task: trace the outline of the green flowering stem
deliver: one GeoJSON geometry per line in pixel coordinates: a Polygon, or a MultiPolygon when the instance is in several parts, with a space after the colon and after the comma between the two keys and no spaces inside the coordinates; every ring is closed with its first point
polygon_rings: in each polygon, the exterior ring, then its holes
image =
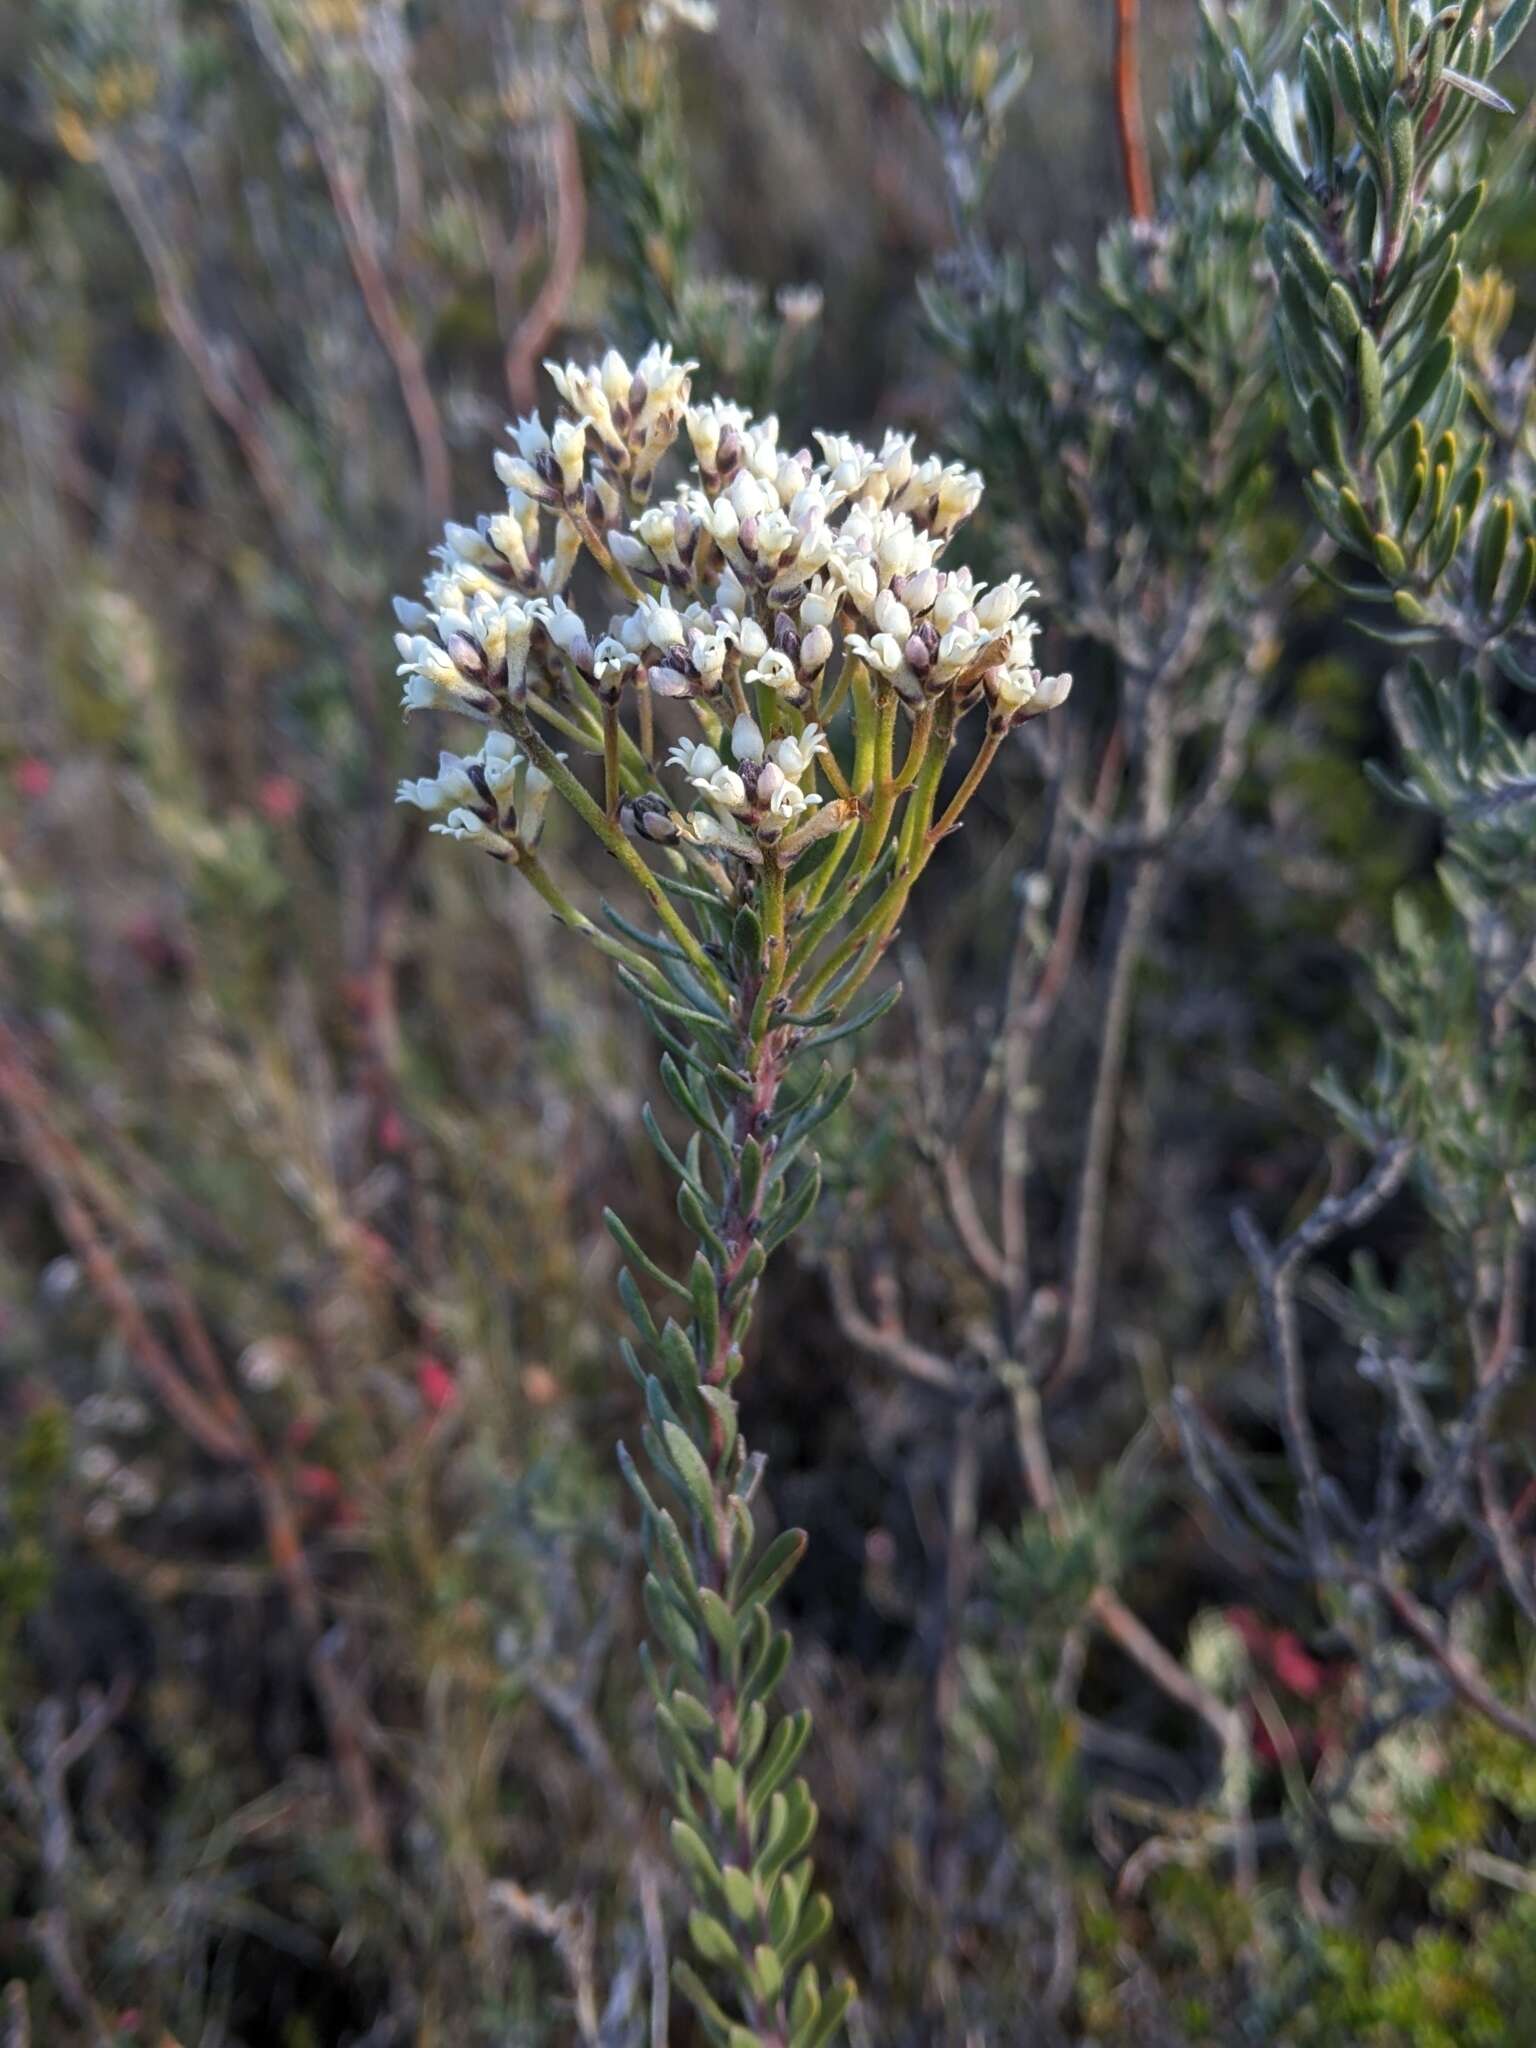
{"type": "MultiPolygon", "coordinates": [[[[603,753],[603,740],[595,725],[582,725],[539,698],[529,697],[529,705],[534,713],[584,752],[596,756],[603,753]]],[[[642,765],[633,768],[626,758],[621,765],[621,785],[626,794],[638,794],[651,785],[652,779],[642,765]]]]}
{"type": "Polygon", "coordinates": [[[936,843],[954,830],[987,773],[1007,733],[1007,724],[992,723],[986,735],[951,802],[937,822],[926,831],[930,842],[936,843]]]}
{"type": "Polygon", "coordinates": [[[605,807],[608,817],[617,820],[620,798],[620,728],[619,708],[616,701],[603,705],[603,746],[605,807]]]}
{"type": "MultiPolygon", "coordinates": [[[[630,779],[625,786],[628,793],[635,794],[651,785],[652,775],[650,758],[620,724],[620,748],[626,772],[630,779]]],[[[564,658],[565,673],[590,723],[595,742],[602,726],[603,706],[593,686],[569,658],[564,658]]],[[[643,733],[649,706],[649,690],[638,691],[641,705],[641,720],[643,733]]],[[[539,709],[539,700],[530,697],[530,703],[539,709]]]]}
{"type": "MultiPolygon", "coordinates": [[[[867,667],[858,657],[847,656],[825,707],[818,707],[824,731],[837,713],[845,696],[852,691],[854,707],[855,748],[852,772],[843,793],[863,805],[874,778],[876,734],[876,712],[867,667]]],[[[860,836],[860,822],[852,821],[838,833],[834,851],[823,861],[803,892],[800,906],[803,912],[815,912],[843,867],[850,848],[860,836]]],[[[833,893],[832,905],[816,922],[815,930],[797,942],[791,971],[798,961],[807,958],[839,916],[838,904],[846,908],[846,896],[840,890],[833,893]]]]}
{"type": "Polygon", "coordinates": [[[550,908],[559,922],[593,944],[601,953],[640,976],[662,996],[667,995],[667,985],[654,961],[633,947],[605,932],[565,897],[531,849],[522,848],[515,859],[518,870],[550,908]]]}
{"type": "Polygon", "coordinates": [[[754,1047],[761,1044],[774,1003],[783,987],[788,969],[788,949],[786,937],[786,872],[775,849],[766,850],[761,885],[764,961],[761,986],[751,1017],[749,1037],[754,1047]]]}
{"type": "Polygon", "coordinates": [[[908,788],[916,779],[927,756],[929,740],[934,725],[935,709],[933,701],[926,701],[914,719],[905,758],[894,785],[898,792],[908,788]]]}
{"type": "MultiPolygon", "coordinates": [[[[842,1003],[867,977],[902,913],[912,885],[928,861],[933,836],[929,829],[944,766],[952,746],[956,715],[952,701],[946,700],[931,726],[924,754],[898,832],[895,871],[887,890],[877,898],[825,962],[804,984],[796,986],[796,999],[803,1008],[812,1006],[817,998],[878,933],[878,947],[851,986],[839,988],[838,997],[842,1003]]],[[[809,962],[825,933],[812,928],[804,935],[802,961],[809,962]]]]}
{"type": "Polygon", "coordinates": [[[714,996],[727,1003],[730,992],[712,961],[616,823],[606,816],[584,787],[534,729],[525,711],[511,714],[512,730],[530,760],[548,779],[643,891],[664,929],[679,946],[714,996]]]}
{"type": "Polygon", "coordinates": [[[637,691],[639,717],[641,737],[638,750],[648,769],[655,763],[655,735],[654,702],[649,686],[643,684],[637,691]]]}

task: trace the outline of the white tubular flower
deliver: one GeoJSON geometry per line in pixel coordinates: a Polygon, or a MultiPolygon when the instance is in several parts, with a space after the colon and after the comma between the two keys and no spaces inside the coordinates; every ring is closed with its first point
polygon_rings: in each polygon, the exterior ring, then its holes
{"type": "Polygon", "coordinates": [[[775,742],[768,750],[769,758],[784,775],[797,782],[803,777],[817,757],[829,751],[826,737],[819,725],[812,723],[806,726],[804,732],[798,737],[790,736],[775,742]]]}
{"type": "Polygon", "coordinates": [[[703,742],[694,742],[685,738],[675,742],[667,757],[668,765],[677,767],[692,781],[706,782],[722,766],[721,757],[714,748],[703,742]]]}
{"type": "Polygon", "coordinates": [[[716,609],[734,621],[740,619],[747,609],[748,601],[747,592],[734,568],[728,564],[716,587],[715,594],[716,609]]]}
{"type": "Polygon", "coordinates": [[[992,694],[999,703],[1010,711],[1022,711],[1034,703],[1043,679],[1039,672],[1025,663],[1009,663],[991,671],[987,679],[992,694]]]}
{"type": "Polygon", "coordinates": [[[396,672],[407,675],[416,674],[439,690],[453,692],[462,689],[465,680],[448,654],[436,641],[423,634],[410,635],[402,633],[395,635],[395,644],[401,659],[396,672]]]}
{"type": "Polygon", "coordinates": [[[610,551],[621,566],[644,575],[656,574],[657,565],[649,548],[632,534],[621,532],[614,532],[607,538],[610,551]]]}
{"type": "Polygon", "coordinates": [[[757,804],[766,808],[772,817],[791,820],[823,802],[819,795],[806,792],[774,762],[767,762],[759,772],[755,793],[757,804]]]}
{"type": "MultiPolygon", "coordinates": [[[[641,418],[652,422],[664,416],[679,421],[687,405],[692,372],[699,366],[695,360],[674,362],[670,345],[652,342],[636,366],[631,386],[641,418]]],[[[708,15],[713,26],[713,7],[698,9],[708,15]]]]}
{"type": "Polygon", "coordinates": [[[830,495],[839,502],[858,495],[877,466],[876,458],[868,449],[849,437],[817,431],[814,436],[821,449],[826,472],[826,482],[830,495]]]}
{"type": "Polygon", "coordinates": [[[442,821],[434,823],[429,829],[434,833],[452,837],[458,840],[478,845],[497,853],[506,853],[507,842],[503,834],[467,809],[455,809],[442,821]]]}
{"type": "MultiPolygon", "coordinates": [[[[399,624],[408,636],[421,632],[432,625],[432,614],[423,604],[397,595],[392,601],[393,609],[399,624]]],[[[400,636],[396,636],[396,646],[400,647],[400,636]]]]}
{"type": "Polygon", "coordinates": [[[722,678],[730,644],[730,637],[726,631],[707,633],[690,628],[688,645],[693,666],[701,682],[708,686],[716,685],[722,678]]]}
{"type": "Polygon", "coordinates": [[[733,479],[722,499],[738,522],[766,517],[770,510],[778,510],[776,495],[768,490],[758,476],[744,467],[733,479]]]}
{"type": "Polygon", "coordinates": [[[511,738],[500,731],[488,734],[476,763],[480,768],[487,786],[493,797],[499,798],[503,790],[513,786],[519,766],[528,767],[511,738]]]}
{"type": "Polygon", "coordinates": [[[587,447],[587,431],[591,422],[584,416],[576,421],[558,421],[553,429],[550,438],[551,452],[559,470],[561,483],[567,499],[572,499],[579,493],[584,479],[587,447]]]}
{"type": "Polygon", "coordinates": [[[860,612],[867,617],[871,616],[880,587],[880,576],[875,561],[861,556],[851,559],[834,554],[828,565],[843,583],[849,597],[860,612]]]}
{"type": "Polygon", "coordinates": [[[837,600],[835,593],[823,587],[809,590],[800,604],[798,618],[800,629],[803,634],[818,628],[829,628],[835,621],[837,610],[837,600]]]}
{"type": "Polygon", "coordinates": [[[932,565],[933,552],[909,519],[903,517],[886,522],[878,532],[876,562],[881,582],[888,583],[896,577],[915,573],[932,565]]]}
{"type": "Polygon", "coordinates": [[[931,567],[903,580],[901,600],[915,619],[932,609],[940,593],[940,574],[931,567]]]}
{"type": "Polygon", "coordinates": [[[731,731],[731,748],[735,762],[758,762],[764,758],[764,741],[762,732],[754,719],[749,714],[743,714],[736,719],[731,731]]]}
{"type": "Polygon", "coordinates": [[[538,599],[529,608],[544,627],[551,640],[585,673],[591,666],[595,657],[582,617],[560,597],[548,600],[538,599]]]}
{"type": "Polygon", "coordinates": [[[710,800],[731,813],[746,806],[746,793],[744,781],[733,769],[722,766],[706,777],[689,778],[710,800]]]}
{"type": "Polygon", "coordinates": [[[740,408],[727,402],[717,401],[713,403],[689,407],[686,414],[686,426],[701,474],[710,475],[717,470],[722,444],[728,435],[738,436],[750,425],[747,414],[740,408]]]}
{"type": "Polygon", "coordinates": [[[397,788],[396,801],[413,805],[425,811],[439,811],[476,801],[476,791],[466,772],[464,759],[444,750],[440,753],[436,776],[401,781],[397,788]]]}
{"type": "Polygon", "coordinates": [[[507,429],[513,438],[519,455],[528,463],[536,463],[540,457],[551,452],[550,436],[536,412],[521,417],[507,429]]]}
{"type": "MultiPolygon", "coordinates": [[[[527,848],[535,847],[541,835],[553,783],[535,764],[518,754],[515,764],[516,772],[513,786],[517,836],[527,848]]],[[[557,758],[563,762],[567,757],[562,753],[557,758]]]]}
{"type": "Polygon", "coordinates": [[[638,666],[638,656],[627,648],[615,637],[608,635],[600,640],[593,651],[593,673],[596,680],[601,681],[612,672],[622,676],[625,672],[638,666]]]}
{"type": "Polygon", "coordinates": [[[580,534],[572,521],[562,517],[556,524],[554,550],[540,568],[539,581],[545,593],[550,595],[565,589],[580,555],[582,544],[580,534]]]}
{"type": "Polygon", "coordinates": [[[768,641],[766,631],[755,619],[743,618],[735,630],[736,643],[743,658],[748,661],[756,661],[762,659],[768,651],[768,641]]]}
{"type": "Polygon", "coordinates": [[[796,687],[798,680],[795,664],[781,650],[767,648],[744,677],[744,682],[761,684],[773,690],[779,690],[796,687]]]}
{"type": "Polygon", "coordinates": [[[974,513],[983,494],[984,485],[979,473],[953,465],[945,470],[939,484],[936,507],[930,523],[931,532],[940,536],[947,536],[974,513]]]}
{"type": "MultiPolygon", "coordinates": [[[[573,415],[591,425],[601,441],[618,457],[623,453],[623,438],[614,419],[604,366],[583,367],[573,362],[560,365],[547,359],[543,366],[573,415]]],[[[620,402],[628,389],[630,371],[620,356],[617,366],[624,379],[620,402]]]]}
{"type": "Polygon", "coordinates": [[[1024,603],[1035,594],[1035,587],[1017,574],[977,598],[974,605],[979,625],[988,632],[996,631],[1014,620],[1024,603]]]}
{"type": "Polygon", "coordinates": [[[551,498],[551,479],[548,473],[553,458],[549,434],[536,414],[529,414],[510,424],[507,430],[513,438],[516,452],[499,451],[494,458],[494,467],[499,478],[508,489],[539,502],[548,503],[551,498]]]}
{"type": "Polygon", "coordinates": [[[1070,695],[1073,685],[1073,677],[1066,672],[1054,676],[1042,678],[1036,690],[1032,711],[1036,713],[1044,713],[1058,708],[1070,695]]]}
{"type": "Polygon", "coordinates": [[[962,673],[987,643],[986,636],[974,628],[961,624],[952,627],[941,636],[934,664],[934,674],[941,680],[946,680],[962,673]]]}
{"type": "MultiPolygon", "coordinates": [[[[663,650],[683,647],[685,643],[685,626],[674,607],[668,601],[645,597],[637,605],[633,619],[640,636],[640,646],[663,650]]],[[[631,644],[626,634],[626,644],[631,644]]]]}
{"type": "Polygon", "coordinates": [[[495,552],[486,539],[477,529],[448,521],[444,524],[444,547],[446,552],[469,563],[485,566],[495,560],[495,552]]]}
{"type": "Polygon", "coordinates": [[[949,578],[944,583],[931,606],[930,621],[935,630],[941,634],[945,633],[971,610],[973,594],[965,584],[954,578],[949,578]]]}
{"type": "Polygon", "coordinates": [[[903,642],[911,634],[913,622],[908,608],[888,589],[880,592],[875,602],[874,619],[879,631],[903,642]]]}
{"type": "Polygon", "coordinates": [[[846,642],[847,648],[862,659],[872,669],[885,676],[894,676],[903,664],[903,651],[901,646],[889,633],[877,633],[872,640],[860,635],[848,635],[846,642]]]}

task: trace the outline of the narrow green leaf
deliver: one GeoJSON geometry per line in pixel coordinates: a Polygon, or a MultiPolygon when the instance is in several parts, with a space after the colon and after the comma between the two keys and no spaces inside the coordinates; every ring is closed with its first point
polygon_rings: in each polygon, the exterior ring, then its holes
{"type": "Polygon", "coordinates": [[[792,1640],[787,1632],[779,1631],[770,1635],[758,1658],[751,1668],[741,1690],[740,1699],[744,1706],[758,1699],[767,1700],[782,1681],[792,1657],[792,1640]]]}
{"type": "Polygon", "coordinates": [[[901,998],[902,984],[898,982],[855,1015],[830,1029],[819,1031],[806,1041],[807,1048],[820,1050],[859,1033],[889,1012],[901,998]]]}
{"type": "Polygon", "coordinates": [[[820,1194],[821,1178],[819,1162],[813,1155],[810,1165],[797,1187],[778,1208],[762,1234],[763,1249],[770,1254],[792,1234],[813,1210],[820,1194]]]}
{"type": "Polygon", "coordinates": [[[653,1629],[671,1654],[690,1667],[698,1668],[700,1660],[698,1636],[685,1622],[660,1580],[650,1572],[643,1583],[642,1594],[653,1629]]]}
{"type": "Polygon", "coordinates": [[[669,1274],[642,1249],[628,1228],[614,1210],[608,1208],[603,1211],[603,1219],[609,1232],[626,1256],[656,1282],[687,1299],[689,1290],[680,1280],[669,1274]]]}
{"type": "Polygon", "coordinates": [[[708,1991],[692,1968],[685,1962],[677,1961],[672,1964],[671,1976],[674,1984],[705,2022],[717,2030],[722,2041],[733,2022],[708,1991]]]}
{"type": "Polygon", "coordinates": [[[707,1466],[700,1452],[683,1429],[673,1422],[663,1424],[662,1435],[669,1458],[706,1528],[713,1531],[715,1514],[713,1483],[707,1466]]]}
{"type": "Polygon", "coordinates": [[[1376,443],[1377,451],[1387,448],[1413,419],[1428,411],[1454,367],[1455,347],[1453,339],[1446,334],[1431,348],[1376,443]]]}
{"type": "Polygon", "coordinates": [[[834,1922],[834,1912],[829,1895],[819,1892],[804,1907],[793,1933],[786,1943],[780,1943],[780,1953],[787,1968],[821,1942],[831,1930],[834,1922]]]}
{"type": "Polygon", "coordinates": [[[745,1975],[745,1966],[733,1938],[724,1925],[708,1913],[695,1909],[690,1913],[688,1922],[690,1938],[697,1953],[706,1961],[729,1970],[738,1975],[745,1975]]]}
{"type": "Polygon", "coordinates": [[[714,1270],[708,1260],[700,1252],[695,1254],[689,1280],[689,1291],[693,1307],[698,1340],[698,1354],[701,1364],[706,1366],[714,1359],[719,1333],[719,1297],[714,1270]]]}
{"type": "Polygon", "coordinates": [[[767,1944],[759,1944],[753,1951],[751,1967],[752,1977],[759,1996],[770,2003],[777,1999],[783,1987],[784,1973],[782,1965],[775,1949],[767,1944]]]}
{"type": "Polygon", "coordinates": [[[790,2021],[792,2033],[802,2032],[818,2018],[821,2008],[818,1974],[813,1966],[808,1965],[800,1974],[791,2002],[790,2021]]]}
{"type": "Polygon", "coordinates": [[[1514,528],[1514,508],[1511,499],[1504,497],[1491,504],[1485,512],[1476,550],[1473,578],[1473,588],[1477,604],[1485,614],[1492,611],[1514,528]]]}
{"type": "Polygon", "coordinates": [[[850,1981],[845,1980],[830,1991],[817,2018],[807,2027],[791,2036],[790,2048],[827,2048],[857,1997],[857,1987],[850,1981]]]}
{"type": "Polygon", "coordinates": [[[735,1918],[745,1924],[757,1918],[757,1891],[748,1873],[735,1865],[725,1865],[722,1874],[722,1882],[728,1905],[735,1918]]]}
{"type": "Polygon", "coordinates": [[[735,1595],[735,1605],[739,1611],[755,1603],[766,1603],[772,1600],[797,1567],[806,1552],[808,1538],[804,1530],[792,1529],[783,1532],[768,1545],[735,1595]]]}
{"type": "MultiPolygon", "coordinates": [[[[704,1204],[690,1183],[684,1182],[679,1187],[676,1205],[680,1218],[697,1239],[705,1246],[722,1269],[729,1263],[727,1248],[706,1212],[704,1204]]],[[[682,1292],[687,1295],[688,1290],[683,1287],[682,1292]]]]}
{"type": "Polygon", "coordinates": [[[1526,536],[1517,550],[1505,596],[1496,624],[1497,633],[1507,632],[1517,621],[1529,605],[1536,586],[1536,537],[1526,536]]]}
{"type": "Polygon", "coordinates": [[[701,1594],[693,1564],[674,1517],[664,1508],[655,1515],[653,1524],[657,1537],[658,1546],[671,1574],[675,1588],[691,1606],[698,1608],[701,1602],[701,1594]]]}
{"type": "Polygon", "coordinates": [[[710,1768],[710,1797],[721,1815],[733,1815],[737,1810],[740,1793],[740,1781],[738,1775],[726,1758],[717,1755],[712,1761],[710,1768]]]}
{"type": "Polygon", "coordinates": [[[754,1818],[761,1814],[795,1766],[804,1750],[811,1731],[812,1722],[809,1710],[801,1709],[780,1722],[770,1738],[762,1762],[751,1775],[748,1792],[749,1811],[754,1818]]]}
{"type": "Polygon", "coordinates": [[[706,1384],[699,1387],[699,1395],[719,1423],[721,1438],[719,1461],[723,1469],[727,1466],[738,1439],[739,1421],[736,1401],[724,1388],[706,1384]]]}
{"type": "Polygon", "coordinates": [[[701,1613],[712,1637],[723,1656],[728,1662],[735,1657],[739,1644],[739,1632],[730,1609],[718,1593],[708,1587],[702,1587],[697,1591],[701,1613]]]}
{"type": "Polygon", "coordinates": [[[720,1867],[701,1836],[685,1821],[674,1819],[670,1827],[670,1836],[674,1852],[683,1867],[703,1885],[715,1892],[724,1891],[720,1867]]]}
{"type": "Polygon", "coordinates": [[[1492,51],[1493,63],[1498,64],[1504,60],[1527,29],[1536,9],[1536,0],[1511,0],[1498,19],[1493,31],[1492,51]]]}

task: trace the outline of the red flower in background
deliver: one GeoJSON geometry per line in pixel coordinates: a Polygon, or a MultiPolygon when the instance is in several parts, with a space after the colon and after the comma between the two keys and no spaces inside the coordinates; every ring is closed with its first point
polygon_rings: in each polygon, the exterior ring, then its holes
{"type": "Polygon", "coordinates": [[[277,773],[266,776],[259,785],[257,796],[258,807],[269,822],[276,824],[289,823],[299,814],[303,803],[303,787],[296,778],[286,774],[277,773]]]}
{"type": "Polygon", "coordinates": [[[445,1365],[433,1355],[424,1353],[418,1361],[416,1379],[418,1392],[425,1407],[433,1414],[440,1414],[458,1401],[458,1390],[455,1378],[445,1365]]]}

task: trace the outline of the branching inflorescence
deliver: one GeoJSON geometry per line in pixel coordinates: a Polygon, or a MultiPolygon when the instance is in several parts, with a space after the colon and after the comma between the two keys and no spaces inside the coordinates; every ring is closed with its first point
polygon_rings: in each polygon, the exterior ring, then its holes
{"type": "Polygon", "coordinates": [[[689,365],[654,346],[634,369],[612,351],[597,368],[550,367],[567,413],[551,427],[524,418],[496,467],[509,493],[506,511],[446,532],[422,604],[398,603],[406,707],[462,713],[490,729],[475,755],[442,754],[436,776],[402,783],[400,799],[436,814],[435,827],[518,869],[560,920],[606,952],[663,1043],[662,1081],[692,1135],[676,1150],[649,1109],[646,1130],[678,1184],[678,1213],[698,1244],[689,1273],[672,1276],[610,1215],[625,1260],[619,1287],[636,1333],[625,1354],[645,1399],[644,1444],[666,1504],[620,1453],[643,1510],[647,1609],[665,1664],[646,1663],[675,1812],[672,1843],[696,1900],[689,1935],[715,1989],[686,1964],[675,1973],[714,2041],[796,2048],[832,2039],[854,1995],[847,1981],[824,1991],[805,1955],[831,1925],[831,1904],[811,1889],[816,1806],[795,1767],[811,1729],[808,1713],[770,1713],[791,1652],[768,1607],[805,1548],[800,1531],[783,1532],[757,1555],[753,1504],[764,1466],[741,1442],[734,1394],[766,1258],[814,1208],[820,1179],[810,1139],[853,1086],[822,1055],[885,1011],[896,992],[860,999],[936,846],[955,829],[1009,731],[1064,701],[1071,680],[1036,668],[1029,586],[1016,577],[990,588],[943,562],[948,541],[980,499],[981,477],[889,438],[877,454],[835,434],[819,434],[820,456],[780,449],[777,424],[725,403],[690,405],[689,365]],[[545,867],[539,844],[550,798],[558,796],[621,866],[649,909],[645,924],[605,905],[603,925],[578,910],[545,867]],[[620,602],[600,633],[564,595],[584,554],[603,572],[620,602]],[[694,459],[691,480],[653,504],[652,485],[685,428],[694,459]],[[966,723],[978,736],[951,790],[945,773],[966,723]]]}

